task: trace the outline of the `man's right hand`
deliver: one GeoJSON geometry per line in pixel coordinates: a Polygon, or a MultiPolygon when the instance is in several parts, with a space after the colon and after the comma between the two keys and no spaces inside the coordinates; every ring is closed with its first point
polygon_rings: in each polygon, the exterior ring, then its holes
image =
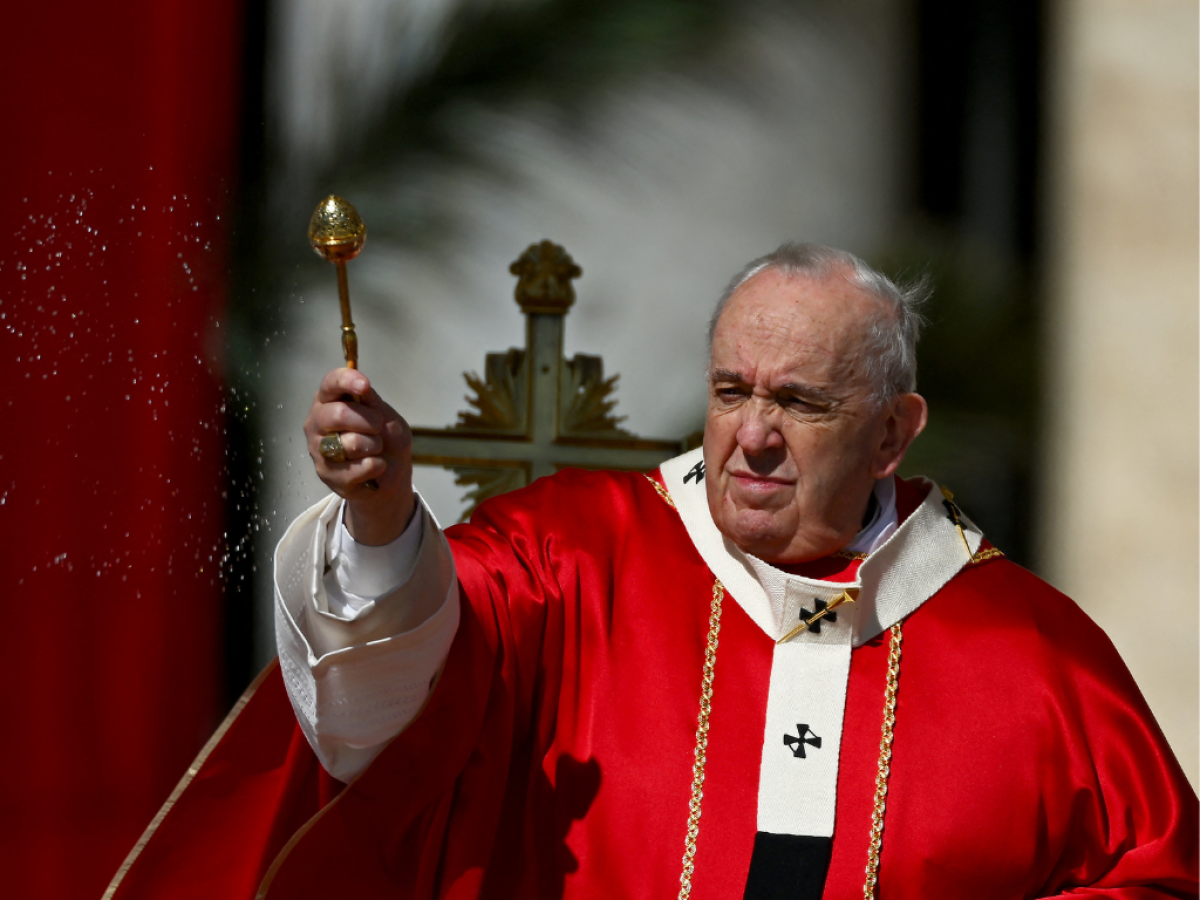
{"type": "Polygon", "coordinates": [[[328,373],[323,380],[304,425],[308,448],[318,476],[328,487],[347,501],[345,523],[352,537],[361,544],[375,545],[388,544],[402,533],[416,508],[412,485],[411,432],[406,422],[371,387],[368,379],[360,371],[340,367],[328,373]],[[347,461],[334,463],[320,454],[320,439],[331,434],[340,434],[347,461]],[[372,490],[364,484],[374,478],[379,490],[372,490]],[[362,402],[354,402],[351,395],[358,396],[362,402]]]}

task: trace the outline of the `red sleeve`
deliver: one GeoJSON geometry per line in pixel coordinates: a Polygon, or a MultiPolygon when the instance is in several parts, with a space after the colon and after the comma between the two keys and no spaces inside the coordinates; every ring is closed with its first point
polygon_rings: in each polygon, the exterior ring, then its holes
{"type": "MultiPolygon", "coordinates": [[[[633,477],[578,473],[540,481],[531,489],[483,505],[471,524],[448,530],[459,572],[462,619],[443,672],[422,712],[358,779],[344,787],[323,772],[297,724],[276,665],[214,740],[121,875],[114,898],[251,898],[265,890],[278,897],[383,896],[467,898],[486,892],[487,882],[512,886],[515,897],[542,894],[542,880],[564,868],[557,856],[563,824],[545,813],[548,790],[539,755],[553,734],[564,643],[565,617],[578,614],[579,585],[601,576],[584,570],[606,555],[560,552],[562,544],[611,547],[613,536],[629,533],[615,524],[634,514],[637,504],[662,506],[652,490],[633,491],[633,477]],[[588,507],[605,508],[607,529],[585,514],[588,507]]],[[[581,777],[579,791],[595,793],[596,785],[581,777]]]]}
{"type": "Polygon", "coordinates": [[[1152,713],[1107,635],[1070,600],[1020,567],[1003,559],[963,572],[959,614],[979,636],[974,664],[987,674],[977,682],[975,697],[990,697],[977,711],[986,722],[988,709],[995,711],[989,755],[995,770],[1009,777],[1010,806],[1024,810],[1023,820],[1036,829],[1034,835],[996,835],[998,840],[1016,844],[1031,837],[1030,895],[1038,898],[1088,896],[1133,898],[1196,897],[1200,813],[1196,797],[1152,713]],[[992,601],[975,604],[969,592],[992,601]]]}
{"type": "Polygon", "coordinates": [[[1062,785],[1055,803],[1069,825],[1069,833],[1059,842],[1059,856],[1044,889],[1044,897],[1196,898],[1199,836],[1197,800],[1153,715],[1107,636],[1088,620],[1089,633],[1076,633],[1075,640],[1091,648],[1064,646],[1059,697],[1065,767],[1059,776],[1062,785]]]}

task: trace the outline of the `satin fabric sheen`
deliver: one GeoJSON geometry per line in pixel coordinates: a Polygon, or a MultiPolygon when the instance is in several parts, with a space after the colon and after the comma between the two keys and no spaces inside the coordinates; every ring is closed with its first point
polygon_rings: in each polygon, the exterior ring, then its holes
{"type": "MultiPolygon", "coordinates": [[[[359,779],[344,789],[322,772],[294,722],[277,672],[270,672],[122,880],[116,897],[252,897],[265,876],[266,897],[443,897],[664,898],[678,894],[713,577],[694,550],[677,516],[642,475],[566,472],[481,506],[471,525],[449,529],[465,600],[461,628],[427,708],[359,779]]],[[[1195,897],[1198,840],[1196,798],[1109,640],[1071,601],[1008,560],[996,559],[967,568],[907,619],[879,888],[884,898],[1195,897]]],[[[741,897],[753,845],[772,641],[726,596],[716,666],[707,769],[692,895],[699,900],[741,897]]],[[[888,648],[885,634],[853,652],[838,785],[837,820],[825,898],[861,897],[881,727],[888,648]]]]}

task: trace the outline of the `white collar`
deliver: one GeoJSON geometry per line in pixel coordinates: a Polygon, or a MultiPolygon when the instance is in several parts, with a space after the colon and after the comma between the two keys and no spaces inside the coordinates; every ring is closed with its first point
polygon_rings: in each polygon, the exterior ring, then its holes
{"type": "Polygon", "coordinates": [[[869,554],[883,544],[896,530],[899,524],[896,503],[895,476],[889,476],[876,482],[873,492],[875,500],[874,514],[868,524],[859,532],[851,543],[845,548],[847,552],[869,554]]]}
{"type": "MultiPolygon", "coordinates": [[[[710,515],[704,481],[696,466],[702,462],[701,447],[661,464],[662,479],[696,548],[707,565],[752,620],[774,641],[790,630],[795,597],[818,597],[828,600],[850,587],[860,587],[860,595],[850,615],[839,617],[838,623],[825,631],[833,641],[841,628],[852,628],[853,646],[860,646],[909,614],[948,582],[969,560],[957,531],[942,505],[940,493],[932,482],[922,479],[917,483],[927,491],[924,501],[904,522],[887,531],[887,522],[875,533],[883,514],[855,539],[855,545],[870,538],[872,547],[859,569],[855,581],[848,584],[812,579],[785,573],[743,552],[720,533],[710,515]]],[[[964,517],[963,524],[971,553],[976,552],[983,534],[964,517]]],[[[891,487],[890,509],[895,516],[895,483],[891,487]]]]}

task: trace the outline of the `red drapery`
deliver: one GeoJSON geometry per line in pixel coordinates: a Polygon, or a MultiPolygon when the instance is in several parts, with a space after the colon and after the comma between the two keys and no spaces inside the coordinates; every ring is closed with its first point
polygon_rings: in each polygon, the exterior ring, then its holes
{"type": "Polygon", "coordinates": [[[224,435],[220,377],[226,262],[223,235],[233,171],[240,54],[241,4],[236,0],[132,0],[124,3],[13,4],[7,11],[5,118],[0,194],[5,240],[0,250],[0,334],[6,437],[0,444],[0,524],[7,672],[2,763],[8,779],[0,806],[5,897],[97,897],[219,717],[224,435]]]}

